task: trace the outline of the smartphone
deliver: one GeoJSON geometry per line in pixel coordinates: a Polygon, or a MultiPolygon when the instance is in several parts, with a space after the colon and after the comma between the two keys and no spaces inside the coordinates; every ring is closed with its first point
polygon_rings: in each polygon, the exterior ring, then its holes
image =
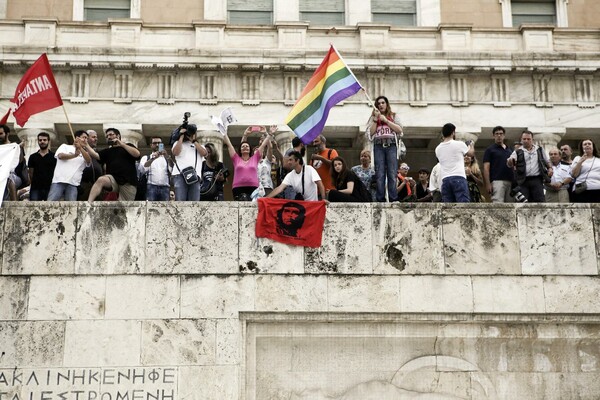
{"type": "Polygon", "coordinates": [[[158,146],[158,151],[160,152],[164,151],[164,145],[163,143],[159,143],[158,146]]]}
{"type": "Polygon", "coordinates": [[[252,126],[251,129],[252,132],[257,132],[261,131],[261,127],[259,126],[252,126]]]}

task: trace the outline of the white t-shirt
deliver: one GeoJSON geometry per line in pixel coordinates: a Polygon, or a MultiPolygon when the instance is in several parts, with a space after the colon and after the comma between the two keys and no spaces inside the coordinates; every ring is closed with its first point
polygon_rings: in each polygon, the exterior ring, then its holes
{"type": "Polygon", "coordinates": [[[75,154],[76,148],[72,145],[62,144],[57,150],[55,154],[57,161],[53,176],[52,183],[66,183],[75,186],[79,186],[81,181],[83,171],[85,167],[91,165],[91,163],[86,164],[85,160],[81,154],[74,158],[62,160],[58,158],[58,154],[75,154]]]}
{"type": "MultiPolygon", "coordinates": [[[[181,144],[182,147],[179,155],[175,157],[175,159],[177,166],[174,165],[172,175],[179,175],[180,171],[190,166],[195,167],[196,171],[201,171],[201,167],[204,159],[204,157],[197,153],[195,146],[192,142],[186,141],[181,144]],[[197,162],[196,159],[196,153],[197,155],[197,162]]],[[[172,146],[175,147],[176,143],[172,146]]]]}
{"type": "MultiPolygon", "coordinates": [[[[304,166],[304,200],[311,201],[318,201],[318,190],[316,182],[321,180],[321,179],[316,170],[311,166],[304,166]]],[[[284,184],[293,188],[296,193],[302,193],[302,170],[298,174],[294,169],[285,176],[283,182],[284,184]]]]}
{"type": "Polygon", "coordinates": [[[453,140],[440,143],[436,148],[435,153],[440,165],[440,181],[447,177],[454,176],[458,176],[466,178],[464,163],[464,155],[469,151],[467,146],[464,142],[453,140]]]}
{"type": "Polygon", "coordinates": [[[152,185],[159,186],[169,186],[169,174],[170,168],[168,168],[168,164],[166,158],[162,156],[159,157],[151,163],[150,167],[144,167],[150,156],[143,156],[140,162],[140,165],[143,173],[148,173],[148,183],[152,185]]]}
{"type": "MultiPolygon", "coordinates": [[[[600,189],[600,158],[594,157],[584,161],[580,169],[580,173],[576,179],[576,184],[586,181],[588,190],[596,190],[600,189]]],[[[579,162],[580,156],[576,156],[571,165],[571,172],[576,164],[579,162]]]]}

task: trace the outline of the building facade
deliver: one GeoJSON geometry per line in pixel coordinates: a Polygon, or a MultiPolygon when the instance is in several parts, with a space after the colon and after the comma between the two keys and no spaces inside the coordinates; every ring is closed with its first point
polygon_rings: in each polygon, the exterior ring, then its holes
{"type": "MultiPolygon", "coordinates": [[[[73,128],[104,130],[111,125],[120,128],[126,138],[144,148],[153,134],[167,138],[171,130],[180,123],[183,113],[189,110],[205,141],[221,142],[220,136],[208,118],[231,106],[240,122],[230,130],[236,138],[247,124],[280,124],[279,143],[287,148],[292,136],[282,122],[331,43],[339,50],[371,98],[384,94],[404,123],[409,165],[432,166],[441,125],[452,121],[458,128],[459,137],[476,140],[480,153],[492,140],[491,127],[505,125],[511,141],[526,127],[535,133],[535,140],[547,147],[563,141],[576,146],[581,138],[600,135],[600,119],[597,115],[600,24],[592,17],[600,12],[600,3],[589,0],[298,0],[264,0],[248,2],[229,0],[163,2],[158,0],[1,0],[0,111],[5,112],[23,71],[42,53],[47,51],[73,128]]],[[[368,97],[362,91],[333,109],[324,132],[332,146],[352,162],[358,162],[358,152],[365,146],[363,132],[370,113],[368,97]]],[[[42,129],[62,143],[71,135],[62,109],[56,109],[34,116],[25,128],[15,127],[16,134],[27,142],[27,152],[36,151],[35,135],[42,129]]]]}

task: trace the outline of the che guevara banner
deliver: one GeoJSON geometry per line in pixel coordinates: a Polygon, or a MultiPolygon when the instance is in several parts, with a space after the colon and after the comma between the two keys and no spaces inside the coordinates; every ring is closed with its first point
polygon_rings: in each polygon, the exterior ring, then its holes
{"type": "Polygon", "coordinates": [[[258,216],[256,222],[255,233],[256,237],[268,238],[282,243],[308,247],[317,248],[321,246],[323,229],[326,212],[326,206],[324,201],[303,201],[269,198],[258,198],[258,216]]]}
{"type": "Polygon", "coordinates": [[[11,111],[12,111],[18,125],[23,127],[32,115],[63,105],[63,103],[46,54],[44,53],[38,59],[26,72],[17,86],[15,93],[14,98],[10,100],[13,104],[11,109],[5,114],[0,123],[5,124],[11,111]]]}

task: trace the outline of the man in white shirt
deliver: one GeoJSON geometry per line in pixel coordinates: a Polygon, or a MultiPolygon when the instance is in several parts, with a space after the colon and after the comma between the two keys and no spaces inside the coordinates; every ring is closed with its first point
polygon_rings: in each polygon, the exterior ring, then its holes
{"type": "Polygon", "coordinates": [[[52,180],[48,196],[48,201],[57,201],[64,197],[65,201],[77,201],[77,189],[80,184],[84,168],[91,165],[91,158],[88,152],[89,146],[87,142],[87,132],[83,130],[75,131],[74,145],[63,144],[57,149],[56,154],[57,161],[52,180]]]}
{"type": "Polygon", "coordinates": [[[545,190],[546,188],[545,196],[546,202],[553,203],[569,203],[569,195],[568,191],[570,183],[573,179],[570,175],[570,166],[561,163],[561,153],[558,148],[551,148],[549,151],[550,162],[552,163],[554,171],[551,178],[551,181],[545,184],[545,190]]]}
{"type": "Polygon", "coordinates": [[[141,157],[140,166],[140,172],[147,175],[146,194],[146,200],[151,201],[168,201],[170,192],[170,171],[172,167],[172,163],[168,158],[167,154],[163,147],[161,151],[159,148],[163,140],[159,137],[152,137],[151,144],[152,153],[148,156],[141,157]]]}
{"type": "Polygon", "coordinates": [[[287,160],[289,173],[285,177],[282,183],[269,194],[265,197],[274,197],[285,190],[288,186],[292,187],[297,194],[301,194],[306,201],[318,201],[318,193],[324,200],[326,197],[325,188],[317,171],[311,165],[304,166],[302,156],[298,151],[291,152],[287,160]]]}
{"type": "Polygon", "coordinates": [[[533,143],[533,133],[528,130],[524,130],[521,135],[522,148],[515,150],[507,160],[507,165],[515,170],[515,179],[519,186],[519,190],[529,202],[545,202],[545,197],[543,187],[544,181],[549,181],[553,173],[552,164],[548,161],[542,148],[533,143]]]}
{"type": "Polygon", "coordinates": [[[440,165],[440,171],[442,202],[470,202],[470,196],[465,172],[464,161],[464,156],[467,154],[474,156],[474,150],[472,141],[468,146],[463,142],[455,140],[455,132],[456,128],[452,123],[448,123],[443,126],[442,131],[443,141],[436,148],[435,153],[440,165]]]}

